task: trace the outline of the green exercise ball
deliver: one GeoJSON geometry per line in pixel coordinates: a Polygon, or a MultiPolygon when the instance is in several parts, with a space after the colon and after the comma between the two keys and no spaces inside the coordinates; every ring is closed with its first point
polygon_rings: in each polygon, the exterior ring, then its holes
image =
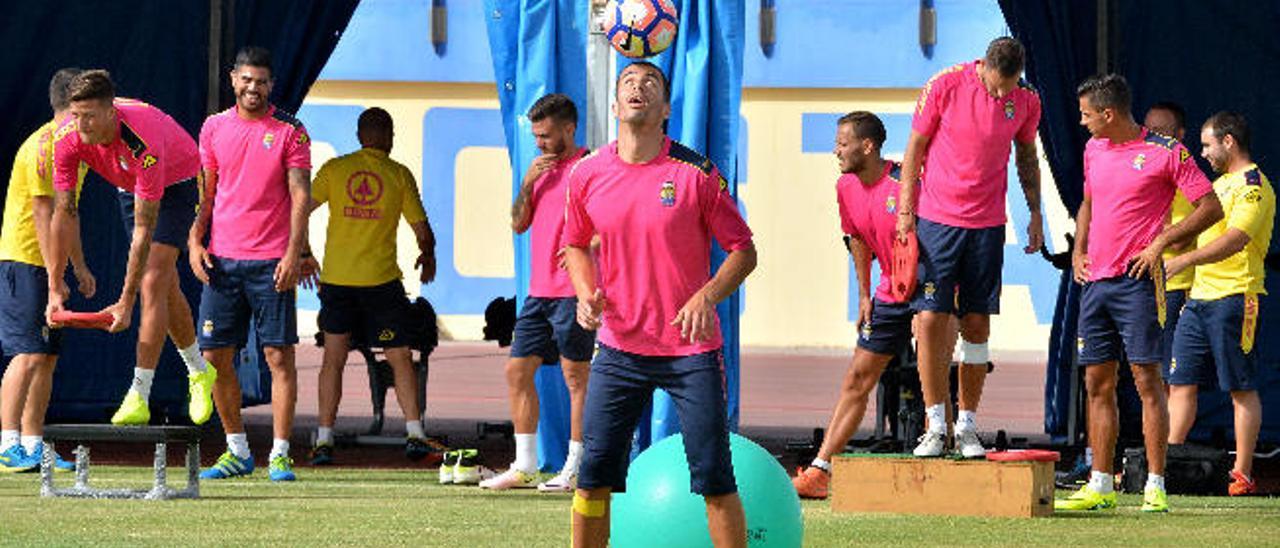
{"type": "MultiPolygon", "coordinates": [[[[649,447],[630,465],[626,492],[613,496],[611,508],[611,545],[618,548],[639,547],[711,547],[704,498],[690,492],[690,474],[684,450],[682,435],[673,435],[649,447]]],[[[787,473],[769,452],[746,438],[731,433],[730,444],[735,475],[746,518],[748,545],[752,547],[798,547],[802,545],[803,525],[800,501],[787,473]]]]}

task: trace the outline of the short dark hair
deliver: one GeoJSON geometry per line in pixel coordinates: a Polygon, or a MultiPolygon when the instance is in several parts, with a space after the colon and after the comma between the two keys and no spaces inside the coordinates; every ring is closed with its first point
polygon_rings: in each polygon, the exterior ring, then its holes
{"type": "Polygon", "coordinates": [[[357,130],[359,134],[363,134],[367,132],[393,131],[394,127],[393,120],[390,114],[384,109],[380,107],[370,107],[362,112],[358,117],[357,130]]]}
{"type": "Polygon", "coordinates": [[[105,70],[96,69],[82,72],[72,78],[68,88],[68,102],[91,100],[99,100],[112,101],[115,96],[115,89],[109,73],[105,70]]]}
{"type": "Polygon", "coordinates": [[[855,111],[844,115],[838,121],[837,127],[847,124],[851,124],[855,137],[859,139],[872,139],[878,151],[882,146],[886,138],[886,131],[882,121],[873,113],[866,111],[855,111]]]}
{"type": "Polygon", "coordinates": [[[619,70],[617,78],[615,80],[615,89],[617,88],[623,74],[628,67],[633,66],[640,66],[649,67],[659,74],[662,82],[664,93],[664,100],[670,102],[671,88],[667,75],[655,64],[651,62],[642,60],[638,60],[630,63],[619,70]]]}
{"type": "Polygon", "coordinates": [[[1132,96],[1128,83],[1124,77],[1113,73],[1090,76],[1076,88],[1078,97],[1087,98],[1091,106],[1099,111],[1109,108],[1119,111],[1129,112],[1132,102],[1132,96]]]}
{"type": "Polygon", "coordinates": [[[577,109],[571,98],[561,93],[551,93],[539,98],[529,109],[527,116],[531,122],[539,122],[548,118],[557,123],[577,123],[578,119],[577,109]]]}
{"type": "Polygon", "coordinates": [[[1003,36],[991,41],[986,51],[984,63],[988,66],[997,70],[1001,76],[1008,78],[1018,76],[1023,71],[1025,64],[1025,49],[1019,41],[1011,37],[1003,36]]]}
{"type": "Polygon", "coordinates": [[[1251,140],[1251,132],[1246,119],[1242,114],[1229,111],[1221,111],[1211,116],[1205,123],[1204,127],[1209,128],[1216,138],[1220,140],[1227,135],[1231,135],[1240,149],[1246,153],[1250,152],[1251,140]]]}
{"type": "Polygon", "coordinates": [[[69,67],[58,70],[52,77],[49,86],[49,99],[51,107],[55,112],[68,109],[70,101],[70,86],[75,77],[84,71],[79,68],[69,67]]]}
{"type": "Polygon", "coordinates": [[[1152,105],[1148,110],[1162,110],[1172,114],[1176,124],[1179,128],[1185,129],[1185,120],[1186,116],[1185,109],[1179,104],[1175,102],[1166,100],[1158,102],[1152,105]]]}
{"type": "Polygon", "coordinates": [[[233,70],[238,69],[243,66],[248,66],[264,68],[271,72],[272,68],[272,61],[270,51],[264,48],[256,46],[247,46],[240,49],[237,53],[234,61],[233,70]]]}

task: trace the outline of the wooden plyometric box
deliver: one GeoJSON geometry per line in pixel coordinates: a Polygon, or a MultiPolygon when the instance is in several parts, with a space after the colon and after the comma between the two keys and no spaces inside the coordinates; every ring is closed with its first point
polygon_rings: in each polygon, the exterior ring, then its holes
{"type": "Polygon", "coordinates": [[[1054,488],[1053,462],[998,462],[982,460],[924,459],[902,456],[845,454],[836,456],[833,462],[831,490],[831,507],[835,512],[878,512],[912,514],[1024,517],[1048,516],[1053,512],[1054,488]]]}

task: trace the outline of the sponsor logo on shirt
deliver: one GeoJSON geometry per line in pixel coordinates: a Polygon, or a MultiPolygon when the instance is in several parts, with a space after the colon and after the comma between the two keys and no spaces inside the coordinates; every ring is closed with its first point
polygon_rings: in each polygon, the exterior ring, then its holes
{"type": "Polygon", "coordinates": [[[1146,160],[1145,154],[1141,153],[1135,156],[1132,162],[1133,169],[1140,171],[1144,168],[1146,160]]]}
{"type": "Polygon", "coordinates": [[[270,150],[274,142],[275,138],[273,133],[268,132],[264,134],[262,142],[264,149],[270,150]]]}
{"type": "Polygon", "coordinates": [[[157,163],[157,159],[154,155],[150,154],[146,154],[143,158],[142,163],[142,168],[147,169],[153,166],[157,163]]]}
{"type": "Polygon", "coordinates": [[[676,200],[676,188],[673,181],[665,181],[662,185],[659,195],[660,201],[664,207],[674,207],[676,200]]]}
{"type": "Polygon", "coordinates": [[[383,194],[384,188],[383,182],[378,174],[368,171],[357,171],[348,178],[346,186],[347,194],[353,205],[343,207],[343,213],[345,217],[356,219],[367,219],[371,220],[381,218],[381,210],[375,207],[383,194]]]}
{"type": "Polygon", "coordinates": [[[1015,115],[1015,107],[1013,99],[1007,99],[1004,105],[1004,111],[1006,119],[1010,120],[1014,119],[1015,115]]]}

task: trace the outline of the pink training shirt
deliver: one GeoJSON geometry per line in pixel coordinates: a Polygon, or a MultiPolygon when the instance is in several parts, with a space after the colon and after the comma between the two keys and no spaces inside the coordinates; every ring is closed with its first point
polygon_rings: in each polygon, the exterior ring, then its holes
{"type": "Polygon", "coordinates": [[[139,199],[150,201],[161,200],[166,186],[196,177],[199,168],[195,143],[188,133],[173,119],[156,107],[132,99],[118,98],[113,103],[118,123],[117,138],[111,143],[99,145],[83,143],[77,130],[77,122],[72,118],[58,128],[54,135],[54,162],[55,166],[54,187],[60,191],[69,191],[76,187],[79,163],[83,162],[116,187],[131,192],[139,199]]]}
{"type": "Polygon", "coordinates": [[[1178,140],[1142,129],[1139,139],[1117,144],[1107,139],[1093,138],[1087,142],[1084,154],[1084,196],[1092,198],[1087,253],[1092,281],[1123,275],[1127,270],[1130,260],[1150,244],[1162,230],[1176,189],[1180,189],[1191,203],[1213,191],[1212,184],[1199,169],[1188,150],[1178,140]]]}
{"type": "Polygon", "coordinates": [[[679,326],[670,324],[680,309],[710,278],[710,253],[712,236],[727,251],[750,248],[753,237],[717,168],[703,156],[668,138],[660,154],[645,164],[629,164],[618,158],[616,141],[580,161],[570,174],[564,242],[568,245],[586,247],[595,233],[601,237],[597,275],[606,300],[599,342],[629,353],[651,356],[687,356],[718,349],[723,345],[717,321],[712,339],[693,342],[681,338],[679,326]]]}
{"type": "Polygon", "coordinates": [[[589,152],[581,147],[576,154],[559,162],[540,177],[534,184],[533,192],[529,199],[529,205],[532,209],[532,218],[530,227],[531,273],[528,294],[533,297],[552,298],[575,297],[575,291],[567,272],[559,268],[557,253],[561,248],[565,221],[564,205],[568,173],[578,160],[589,152]]]}
{"type": "Polygon", "coordinates": [[[842,230],[846,234],[860,238],[868,246],[879,262],[880,268],[880,282],[875,292],[875,299],[888,303],[903,302],[891,296],[892,259],[893,242],[896,237],[896,218],[900,171],[900,165],[891,161],[886,161],[880,178],[872,184],[864,184],[856,174],[851,173],[843,174],[838,180],[836,187],[842,230]]]}
{"type": "Polygon", "coordinates": [[[938,73],[923,87],[911,126],[915,132],[931,138],[922,167],[918,216],[932,221],[960,228],[986,228],[1004,225],[1008,172],[1007,168],[1013,139],[1024,144],[1034,142],[1041,113],[1040,99],[1033,89],[1020,85],[1002,99],[991,96],[980,81],[977,61],[953,66],[938,73]]]}
{"type": "Polygon", "coordinates": [[[310,169],[310,139],[301,121],[271,105],[266,115],[256,120],[241,119],[236,106],[209,117],[201,129],[199,141],[200,159],[204,169],[217,173],[209,252],[220,257],[243,260],[265,260],[283,257],[289,243],[291,202],[287,178],[287,169],[310,169]]]}

